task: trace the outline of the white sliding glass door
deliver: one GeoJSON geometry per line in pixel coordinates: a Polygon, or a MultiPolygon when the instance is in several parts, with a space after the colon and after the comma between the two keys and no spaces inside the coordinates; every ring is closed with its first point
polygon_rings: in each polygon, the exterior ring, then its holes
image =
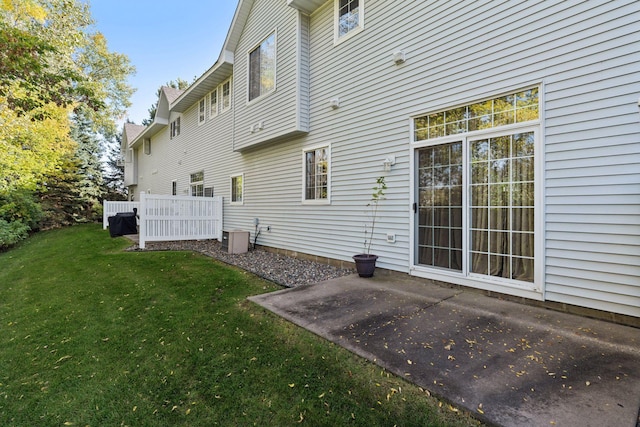
{"type": "Polygon", "coordinates": [[[537,263],[541,262],[536,235],[540,228],[541,209],[539,159],[538,89],[534,88],[469,105],[423,116],[413,119],[414,203],[412,270],[426,272],[428,277],[457,277],[459,283],[500,290],[514,288],[529,291],[540,292],[542,285],[537,263]]]}

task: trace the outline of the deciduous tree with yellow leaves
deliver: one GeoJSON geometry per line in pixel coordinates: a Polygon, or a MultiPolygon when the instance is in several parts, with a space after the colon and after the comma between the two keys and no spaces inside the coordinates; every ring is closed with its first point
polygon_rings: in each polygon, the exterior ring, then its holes
{"type": "MultiPolygon", "coordinates": [[[[92,146],[90,151],[81,145],[103,138],[110,139],[116,131],[116,122],[124,113],[133,90],[127,83],[127,78],[135,71],[125,55],[109,51],[105,37],[100,33],[93,30],[89,4],[78,0],[0,0],[0,103],[0,248],[16,241],[16,236],[3,240],[3,226],[16,220],[15,210],[7,200],[14,200],[12,193],[44,195],[51,190],[57,181],[56,177],[72,174],[82,175],[83,171],[99,169],[101,150],[92,146]]],[[[95,204],[97,191],[89,191],[94,200],[83,200],[79,191],[76,199],[79,205],[95,204]]],[[[95,177],[95,186],[99,187],[100,177],[95,177]]]]}

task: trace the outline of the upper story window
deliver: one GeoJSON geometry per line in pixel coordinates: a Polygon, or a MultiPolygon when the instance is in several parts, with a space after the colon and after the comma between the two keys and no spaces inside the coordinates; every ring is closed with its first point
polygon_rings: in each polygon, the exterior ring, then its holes
{"type": "Polygon", "coordinates": [[[275,86],[275,70],[276,60],[275,33],[272,33],[257,47],[249,53],[249,101],[253,100],[274,90],[275,86]]]}
{"type": "Polygon", "coordinates": [[[221,94],[221,111],[227,111],[231,106],[231,81],[230,79],[220,84],[219,90],[221,94]]]}
{"type": "Polygon", "coordinates": [[[211,118],[215,117],[218,113],[218,88],[215,88],[209,95],[209,102],[210,106],[209,111],[209,118],[211,118]]]}
{"type": "Polygon", "coordinates": [[[364,28],[364,0],[335,0],[335,42],[348,35],[351,35],[356,33],[364,28]]]}
{"type": "Polygon", "coordinates": [[[180,134],[180,125],[181,117],[178,117],[170,123],[170,138],[172,139],[180,134]]]}
{"type": "Polygon", "coordinates": [[[304,169],[304,201],[312,201],[329,202],[329,177],[330,149],[329,145],[304,151],[303,153],[304,169]]]}
{"type": "Polygon", "coordinates": [[[151,139],[147,138],[146,137],[143,141],[143,150],[145,154],[150,155],[151,153],[151,139]]]}
{"type": "Polygon", "coordinates": [[[204,196],[204,172],[200,171],[190,175],[190,182],[191,196],[195,196],[200,197],[204,196]]]}
{"type": "Polygon", "coordinates": [[[198,124],[200,125],[204,123],[206,118],[206,97],[200,100],[198,104],[198,124]]]}

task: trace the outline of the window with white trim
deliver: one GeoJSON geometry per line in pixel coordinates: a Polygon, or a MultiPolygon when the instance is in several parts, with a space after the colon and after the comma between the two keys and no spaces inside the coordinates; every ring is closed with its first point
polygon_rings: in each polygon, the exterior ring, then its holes
{"type": "Polygon", "coordinates": [[[248,100],[251,101],[272,91],[275,89],[275,76],[276,56],[275,34],[274,32],[261,42],[262,43],[249,53],[249,81],[248,100]]]}
{"type": "Polygon", "coordinates": [[[231,105],[231,81],[230,79],[220,84],[221,100],[221,111],[225,111],[230,109],[231,105]]]}
{"type": "Polygon", "coordinates": [[[200,171],[190,175],[190,184],[191,196],[202,197],[204,196],[204,171],[200,171]]]}
{"type": "Polygon", "coordinates": [[[540,200],[535,191],[542,183],[536,171],[539,141],[539,100],[538,87],[419,117],[413,119],[416,166],[416,230],[415,265],[444,269],[487,280],[503,280],[519,286],[534,283],[536,258],[535,234],[540,200]]]}
{"type": "Polygon", "coordinates": [[[335,28],[335,40],[336,42],[348,35],[353,35],[364,28],[364,0],[334,0],[335,28]]]}
{"type": "Polygon", "coordinates": [[[209,118],[212,118],[218,115],[218,88],[215,88],[209,95],[209,118]]]}
{"type": "Polygon", "coordinates": [[[170,123],[170,138],[172,139],[176,137],[180,134],[180,125],[181,117],[178,117],[170,123]]]}
{"type": "Polygon", "coordinates": [[[199,101],[198,106],[198,125],[200,125],[204,123],[206,118],[206,97],[204,97],[199,101]]]}
{"type": "Polygon", "coordinates": [[[243,202],[244,177],[244,174],[240,174],[231,176],[231,204],[242,204],[243,202]]]}
{"type": "Polygon", "coordinates": [[[304,172],[304,201],[314,201],[329,202],[329,194],[330,150],[330,146],[324,146],[322,147],[314,148],[303,152],[304,172]]]}

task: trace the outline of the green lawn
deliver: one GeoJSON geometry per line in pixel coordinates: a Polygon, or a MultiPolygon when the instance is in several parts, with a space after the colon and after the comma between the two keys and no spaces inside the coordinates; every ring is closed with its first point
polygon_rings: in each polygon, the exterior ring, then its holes
{"type": "Polygon", "coordinates": [[[97,225],[86,225],[37,234],[0,258],[0,426],[96,426],[329,425],[404,426],[447,425],[477,425],[476,421],[430,396],[423,390],[245,300],[247,296],[277,290],[278,286],[200,255],[187,252],[123,252],[129,243],[125,238],[113,239],[97,225]]]}

